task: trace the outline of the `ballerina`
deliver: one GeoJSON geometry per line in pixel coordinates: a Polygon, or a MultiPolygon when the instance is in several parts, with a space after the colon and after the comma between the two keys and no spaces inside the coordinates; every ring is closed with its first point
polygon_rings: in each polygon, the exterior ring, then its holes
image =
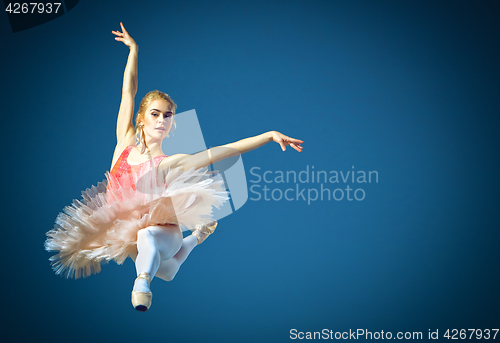
{"type": "Polygon", "coordinates": [[[208,171],[206,167],[223,159],[250,151],[272,141],[277,142],[284,152],[288,145],[301,153],[303,141],[286,136],[276,131],[271,131],[195,154],[178,154],[167,157],[162,150],[162,142],[174,125],[176,104],[168,95],[159,91],[150,91],[142,100],[133,126],[134,99],[137,92],[138,78],[137,74],[138,45],[120,22],[121,31],[112,31],[116,40],[125,44],[130,49],[123,79],[122,97],[118,114],[116,130],[117,143],[113,155],[110,172],[106,174],[106,180],[83,192],[83,200],[74,202],[57,216],[55,228],[47,233],[46,250],[59,252],[50,258],[55,273],[77,278],[100,272],[100,262],[113,260],[121,265],[128,256],[136,263],[136,277],[132,292],[132,304],[136,310],[143,312],[150,308],[152,300],[150,284],[154,277],[169,281],[173,280],[179,269],[194,248],[214,232],[217,224],[212,218],[212,207],[219,207],[228,199],[223,180],[219,174],[208,171]],[[182,230],[191,230],[192,234],[183,238],[182,230]]]}

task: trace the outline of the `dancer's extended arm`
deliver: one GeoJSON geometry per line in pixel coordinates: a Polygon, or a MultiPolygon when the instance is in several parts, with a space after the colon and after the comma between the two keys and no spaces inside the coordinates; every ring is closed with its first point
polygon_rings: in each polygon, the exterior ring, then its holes
{"type": "Polygon", "coordinates": [[[270,131],[260,135],[243,139],[236,142],[212,148],[193,155],[180,155],[175,164],[180,167],[186,170],[193,168],[197,169],[217,162],[229,157],[236,156],[255,149],[262,146],[271,141],[277,142],[285,152],[287,144],[299,152],[303,151],[300,144],[304,141],[292,138],[275,131],[270,131]]]}
{"type": "Polygon", "coordinates": [[[117,143],[114,154],[112,166],[126,146],[135,144],[135,131],[133,123],[134,105],[134,99],[137,92],[138,84],[138,73],[137,69],[138,53],[138,46],[135,41],[126,30],[121,22],[120,24],[123,32],[117,31],[111,31],[116,36],[115,40],[123,42],[130,49],[128,58],[124,73],[122,91],[122,96],[118,116],[116,130],[117,143]]]}

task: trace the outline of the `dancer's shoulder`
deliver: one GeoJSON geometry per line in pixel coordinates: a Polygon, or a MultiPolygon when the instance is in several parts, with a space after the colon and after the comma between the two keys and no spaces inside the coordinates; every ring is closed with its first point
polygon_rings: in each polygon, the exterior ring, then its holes
{"type": "Polygon", "coordinates": [[[164,158],[163,159],[158,167],[162,170],[167,170],[182,167],[182,161],[186,158],[184,157],[191,156],[188,154],[177,154],[169,156],[168,156],[164,158]]]}

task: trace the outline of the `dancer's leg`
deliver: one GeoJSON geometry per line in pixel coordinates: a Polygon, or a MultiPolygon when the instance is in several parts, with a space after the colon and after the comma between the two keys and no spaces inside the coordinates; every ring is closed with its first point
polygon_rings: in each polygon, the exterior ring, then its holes
{"type": "Polygon", "coordinates": [[[166,260],[161,259],[159,268],[156,274],[158,277],[166,281],[171,281],[175,276],[183,262],[185,261],[190,253],[194,248],[196,246],[205,240],[209,235],[213,233],[218,223],[215,221],[207,225],[198,225],[191,235],[183,239],[182,245],[178,252],[170,259],[166,260]]]}
{"type": "MultiPolygon", "coordinates": [[[[135,262],[137,275],[143,272],[149,273],[152,280],[157,272],[161,261],[172,258],[179,250],[182,244],[182,234],[177,226],[164,227],[160,226],[151,226],[139,231],[137,235],[137,244],[138,254],[135,262]]],[[[135,284],[133,290],[139,292],[149,292],[150,290],[145,279],[139,279],[135,284]]]]}
{"type": "Polygon", "coordinates": [[[182,245],[178,252],[171,258],[167,260],[161,260],[159,267],[156,273],[156,276],[166,281],[171,281],[175,276],[183,262],[186,260],[190,253],[197,245],[198,241],[195,235],[190,235],[183,239],[182,245]]]}

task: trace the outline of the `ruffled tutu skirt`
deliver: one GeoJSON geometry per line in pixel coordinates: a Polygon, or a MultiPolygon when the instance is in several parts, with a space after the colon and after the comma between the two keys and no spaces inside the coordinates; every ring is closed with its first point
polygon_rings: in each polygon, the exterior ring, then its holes
{"type": "Polygon", "coordinates": [[[52,266],[56,274],[63,274],[67,277],[85,277],[100,271],[100,262],[113,260],[121,265],[128,256],[135,256],[137,252],[136,244],[138,231],[149,226],[160,225],[177,225],[182,231],[193,230],[196,224],[209,224],[212,220],[212,207],[219,208],[228,197],[222,177],[203,168],[185,171],[178,169],[171,170],[166,174],[165,183],[158,183],[155,173],[150,173],[144,177],[133,187],[124,187],[110,174],[106,172],[106,180],[82,192],[83,200],[74,200],[72,205],[65,208],[57,217],[54,229],[48,232],[45,247],[47,251],[59,252],[50,258],[52,266]]]}

